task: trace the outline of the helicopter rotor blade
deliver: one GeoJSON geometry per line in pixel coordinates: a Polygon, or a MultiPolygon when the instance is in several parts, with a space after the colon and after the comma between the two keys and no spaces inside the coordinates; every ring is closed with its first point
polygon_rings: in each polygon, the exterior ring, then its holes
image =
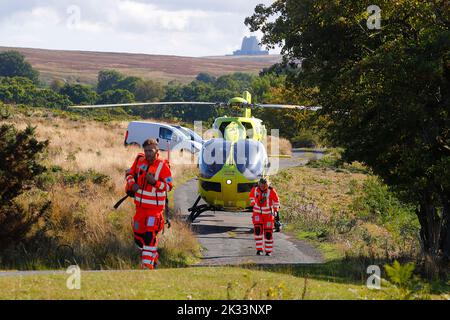
{"type": "Polygon", "coordinates": [[[77,109],[90,109],[107,108],[126,107],[149,106],[153,106],[176,105],[207,105],[214,106],[218,105],[218,103],[208,102],[150,102],[146,103],[133,103],[113,104],[91,105],[68,106],[68,108],[77,109]]]}
{"type": "Polygon", "coordinates": [[[306,106],[292,105],[272,104],[257,104],[254,106],[259,107],[268,108],[287,109],[307,110],[316,111],[323,109],[319,106],[306,106]]]}

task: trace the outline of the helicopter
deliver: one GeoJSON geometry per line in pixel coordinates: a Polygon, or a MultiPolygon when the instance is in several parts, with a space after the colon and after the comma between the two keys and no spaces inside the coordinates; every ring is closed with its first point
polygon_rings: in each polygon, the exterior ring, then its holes
{"type": "Polygon", "coordinates": [[[304,110],[318,111],[321,107],[310,107],[294,105],[266,104],[253,104],[250,92],[244,91],[242,97],[234,97],[226,103],[200,102],[144,102],[116,104],[72,106],[68,108],[81,109],[148,106],[202,105],[224,107],[236,107],[244,109],[243,115],[234,117],[225,116],[216,118],[211,129],[215,132],[213,137],[204,143],[198,158],[199,175],[198,179],[198,196],[191,208],[188,209],[189,213],[187,221],[191,223],[206,211],[229,211],[234,212],[251,211],[249,196],[250,191],[260,178],[266,176],[270,166],[269,157],[264,143],[267,138],[267,130],[262,120],[252,117],[251,112],[255,107],[304,110]],[[201,198],[205,203],[199,205],[201,198]]]}

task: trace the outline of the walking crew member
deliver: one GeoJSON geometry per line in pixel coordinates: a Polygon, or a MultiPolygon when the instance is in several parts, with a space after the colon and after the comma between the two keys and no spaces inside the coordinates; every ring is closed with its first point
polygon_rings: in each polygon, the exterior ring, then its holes
{"type": "Polygon", "coordinates": [[[173,181],[171,172],[169,167],[167,161],[159,159],[158,149],[158,145],[157,141],[153,139],[148,139],[143,144],[144,153],[139,153],[132,166],[126,173],[127,187],[127,191],[134,195],[134,202],[136,206],[136,213],[133,219],[133,228],[135,241],[141,250],[141,268],[154,269],[158,258],[158,241],[157,234],[164,228],[165,220],[164,222],[163,212],[165,208],[167,192],[171,191],[173,187],[173,181]]]}
{"type": "Polygon", "coordinates": [[[269,185],[267,179],[263,178],[259,181],[258,185],[253,187],[250,193],[250,202],[253,209],[252,221],[254,226],[254,236],[256,244],[257,255],[262,255],[264,250],[267,256],[271,256],[273,249],[273,233],[275,218],[278,212],[280,204],[279,203],[279,198],[275,189],[269,185]]]}

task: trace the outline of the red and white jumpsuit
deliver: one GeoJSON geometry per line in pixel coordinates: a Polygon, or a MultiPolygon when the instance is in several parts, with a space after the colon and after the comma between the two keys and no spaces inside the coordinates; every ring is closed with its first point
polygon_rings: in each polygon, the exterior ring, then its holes
{"type": "Polygon", "coordinates": [[[136,182],[139,186],[139,190],[135,193],[134,202],[136,206],[136,214],[134,215],[132,227],[136,244],[141,248],[141,260],[143,268],[153,269],[158,259],[158,241],[157,234],[164,228],[165,220],[164,222],[163,212],[165,208],[166,200],[166,192],[172,191],[173,185],[173,181],[170,169],[166,161],[159,159],[158,154],[152,164],[149,164],[143,153],[139,153],[132,166],[126,173],[127,186],[127,190],[131,190],[131,188],[136,182]],[[147,173],[151,173],[154,175],[156,182],[154,186],[150,185],[145,178],[147,173]]]}
{"type": "Polygon", "coordinates": [[[274,217],[276,212],[278,212],[280,204],[279,202],[279,198],[276,191],[273,187],[268,187],[266,191],[262,191],[258,186],[254,186],[250,193],[250,202],[253,209],[252,221],[254,226],[254,236],[256,243],[256,251],[265,251],[267,253],[272,253],[273,249],[273,239],[274,217]]]}

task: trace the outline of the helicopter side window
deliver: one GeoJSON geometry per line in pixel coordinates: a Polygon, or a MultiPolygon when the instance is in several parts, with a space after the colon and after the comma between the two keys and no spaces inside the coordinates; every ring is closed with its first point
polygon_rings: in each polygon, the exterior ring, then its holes
{"type": "Polygon", "coordinates": [[[234,151],[234,158],[237,168],[247,179],[252,180],[256,180],[263,175],[268,163],[267,153],[262,143],[254,140],[239,140],[236,144],[234,151]]]}
{"type": "Polygon", "coordinates": [[[212,139],[207,142],[203,145],[201,156],[199,159],[199,163],[200,175],[204,178],[208,179],[212,177],[220,171],[223,167],[230,153],[231,147],[231,143],[223,139],[212,139]]]}
{"type": "Polygon", "coordinates": [[[160,127],[159,134],[159,136],[161,139],[172,140],[172,138],[173,132],[169,129],[162,127],[160,127]]]}

